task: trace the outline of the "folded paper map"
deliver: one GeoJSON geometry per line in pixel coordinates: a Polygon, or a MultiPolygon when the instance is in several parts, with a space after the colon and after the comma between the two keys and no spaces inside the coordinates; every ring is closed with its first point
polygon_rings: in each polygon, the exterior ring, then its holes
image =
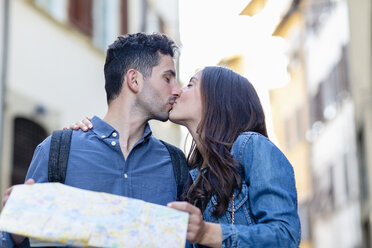
{"type": "Polygon", "coordinates": [[[43,183],[30,185],[16,185],[0,215],[0,230],[33,238],[44,241],[53,242],[74,246],[111,247],[184,247],[188,220],[188,214],[174,209],[130,198],[80,189],[58,183],[43,183]]]}

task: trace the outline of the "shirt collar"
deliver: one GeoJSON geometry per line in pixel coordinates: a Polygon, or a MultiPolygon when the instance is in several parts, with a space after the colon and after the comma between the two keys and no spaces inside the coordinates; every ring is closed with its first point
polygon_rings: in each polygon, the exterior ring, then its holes
{"type": "Polygon", "coordinates": [[[190,176],[192,177],[193,181],[195,181],[199,173],[199,168],[197,168],[199,167],[195,168],[189,171],[190,176]]]}
{"type": "MultiPolygon", "coordinates": [[[[102,138],[110,137],[114,132],[119,133],[113,127],[103,120],[97,116],[95,116],[91,119],[91,123],[93,124],[93,128],[92,131],[98,136],[102,138]]],[[[146,139],[151,136],[152,132],[149,123],[146,123],[144,133],[140,140],[142,140],[146,139]]]]}
{"type": "Polygon", "coordinates": [[[109,137],[112,133],[116,131],[113,127],[103,120],[96,116],[94,116],[91,120],[93,127],[92,131],[98,136],[102,138],[104,138],[109,137]]]}
{"type": "Polygon", "coordinates": [[[152,131],[150,127],[149,123],[146,123],[146,124],[143,136],[144,139],[149,137],[152,133],[152,131]]]}

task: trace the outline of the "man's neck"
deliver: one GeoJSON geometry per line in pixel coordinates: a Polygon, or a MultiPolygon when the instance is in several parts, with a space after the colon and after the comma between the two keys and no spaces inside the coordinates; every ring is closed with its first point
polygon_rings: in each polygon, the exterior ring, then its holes
{"type": "Polygon", "coordinates": [[[119,138],[120,146],[125,158],[128,156],[130,151],[140,138],[143,136],[147,121],[145,118],[142,118],[138,115],[134,114],[129,111],[126,111],[121,108],[117,108],[114,106],[110,106],[108,111],[103,120],[105,121],[117,130],[120,134],[119,138]]]}

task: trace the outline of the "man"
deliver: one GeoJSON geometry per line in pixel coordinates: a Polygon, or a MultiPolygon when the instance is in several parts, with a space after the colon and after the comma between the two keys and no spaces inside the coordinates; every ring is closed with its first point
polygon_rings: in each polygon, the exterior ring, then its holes
{"type": "MultiPolygon", "coordinates": [[[[152,119],[167,121],[172,105],[181,92],[176,77],[174,54],[177,48],[174,42],[164,35],[158,34],[147,35],[139,33],[119,37],[108,49],[104,68],[105,80],[105,88],[107,96],[108,110],[103,120],[96,116],[91,119],[94,129],[84,132],[80,130],[73,132],[66,174],[65,184],[84,189],[110,193],[139,199],[158,204],[164,205],[177,199],[177,187],[173,171],[170,154],[161,141],[153,137],[148,121],[152,119]]],[[[38,183],[48,181],[48,165],[51,137],[47,137],[36,149],[26,177],[38,183]]],[[[4,234],[3,240],[7,247],[12,247],[16,244],[20,247],[29,247],[29,239],[15,235],[4,234]]],[[[4,195],[5,203],[10,193],[9,189],[4,195]]]]}

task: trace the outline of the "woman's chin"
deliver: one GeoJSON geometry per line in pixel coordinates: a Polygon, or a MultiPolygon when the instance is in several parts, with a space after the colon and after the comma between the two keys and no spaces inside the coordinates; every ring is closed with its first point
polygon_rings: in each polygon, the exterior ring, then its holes
{"type": "Polygon", "coordinates": [[[173,123],[178,124],[180,124],[178,121],[177,117],[176,119],[170,112],[169,116],[169,120],[173,123]]]}
{"type": "Polygon", "coordinates": [[[169,113],[169,120],[173,123],[177,124],[182,125],[180,118],[177,118],[177,116],[175,113],[174,114],[172,109],[169,113]]]}

